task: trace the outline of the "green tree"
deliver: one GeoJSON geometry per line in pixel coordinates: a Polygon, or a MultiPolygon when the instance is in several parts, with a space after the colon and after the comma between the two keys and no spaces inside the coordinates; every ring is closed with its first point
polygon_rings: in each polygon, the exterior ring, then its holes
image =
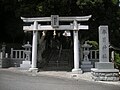
{"type": "Polygon", "coordinates": [[[90,27],[88,31],[80,31],[79,34],[80,41],[89,40],[87,39],[91,40],[98,41],[98,29],[99,25],[107,25],[109,26],[110,40],[110,44],[111,42],[114,46],[119,47],[120,45],[120,39],[119,41],[120,35],[120,7],[118,7],[118,0],[0,0],[0,20],[2,23],[1,25],[0,23],[1,30],[0,37],[1,37],[3,33],[5,35],[1,41],[11,41],[12,38],[12,43],[13,41],[15,42],[19,40],[14,40],[23,37],[24,37],[23,31],[22,28],[22,22],[20,19],[21,16],[28,17],[49,16],[52,14],[56,14],[62,16],[75,16],[92,15],[92,18],[88,21],[90,22],[84,22],[80,24],[88,24],[90,27]],[[8,40],[8,36],[9,38],[10,40],[8,40]]]}
{"type": "Polygon", "coordinates": [[[92,16],[92,18],[91,18],[89,23],[90,29],[89,33],[86,33],[82,38],[89,35],[89,37],[88,38],[92,40],[92,39],[98,41],[98,29],[99,25],[108,25],[109,27],[110,39],[110,43],[111,43],[116,46],[119,47],[120,45],[120,39],[119,41],[120,35],[119,36],[120,32],[120,8],[118,6],[118,0],[77,0],[77,2],[76,2],[80,9],[80,13],[83,15],[91,14],[92,16]]]}
{"type": "Polygon", "coordinates": [[[20,43],[21,38],[22,40],[21,36],[23,33],[24,32],[20,30],[22,30],[22,26],[20,26],[20,22],[21,24],[20,20],[21,19],[16,17],[15,9],[16,11],[17,0],[1,0],[0,3],[1,1],[0,5],[1,3],[0,8],[0,20],[2,24],[0,24],[1,29],[0,33],[1,39],[0,37],[0,42],[16,42],[16,41],[20,43]]]}

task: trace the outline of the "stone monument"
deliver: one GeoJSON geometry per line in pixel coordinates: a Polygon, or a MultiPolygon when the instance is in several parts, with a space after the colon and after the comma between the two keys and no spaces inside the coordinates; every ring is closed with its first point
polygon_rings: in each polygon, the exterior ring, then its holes
{"type": "Polygon", "coordinates": [[[115,81],[119,80],[119,70],[115,69],[114,68],[114,63],[110,62],[109,61],[109,43],[108,30],[108,26],[102,25],[103,26],[99,26],[99,63],[98,61],[95,65],[95,66],[96,67],[91,69],[92,74],[92,78],[95,80],[100,81],[115,81]]]}

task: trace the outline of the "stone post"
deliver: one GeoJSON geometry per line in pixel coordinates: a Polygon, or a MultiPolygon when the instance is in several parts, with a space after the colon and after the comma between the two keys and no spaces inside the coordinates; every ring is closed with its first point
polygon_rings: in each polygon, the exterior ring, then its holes
{"type": "Polygon", "coordinates": [[[38,70],[37,65],[37,38],[38,30],[37,32],[38,26],[38,22],[36,21],[34,21],[33,35],[32,48],[32,64],[30,69],[29,70],[34,72],[35,71],[36,72],[38,70]]]}
{"type": "Polygon", "coordinates": [[[116,52],[112,51],[111,54],[111,61],[114,62],[114,53],[116,52]]]}
{"type": "Polygon", "coordinates": [[[10,56],[12,60],[13,57],[13,48],[11,48],[11,55],[10,56]]]}
{"type": "Polygon", "coordinates": [[[78,46],[79,42],[78,37],[78,32],[77,27],[78,29],[77,25],[77,21],[75,19],[74,21],[74,29],[73,33],[74,43],[74,69],[73,67],[72,72],[78,74],[78,73],[82,73],[81,69],[79,67],[79,44],[78,46]]]}
{"type": "Polygon", "coordinates": [[[2,48],[2,58],[5,58],[5,53],[6,47],[5,43],[3,43],[2,48]]]}

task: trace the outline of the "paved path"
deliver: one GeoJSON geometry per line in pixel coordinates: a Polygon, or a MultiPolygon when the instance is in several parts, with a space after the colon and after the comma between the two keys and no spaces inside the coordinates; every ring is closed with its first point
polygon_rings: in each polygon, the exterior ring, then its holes
{"type": "MultiPolygon", "coordinates": [[[[52,75],[52,76],[45,74],[47,75],[43,74],[38,74],[35,76],[33,76],[35,75],[25,71],[21,71],[19,72],[14,69],[13,71],[13,69],[9,70],[1,70],[0,68],[0,90],[120,90],[120,86],[116,85],[112,85],[104,84],[100,83],[92,82],[86,80],[78,79],[80,80],[71,79],[61,78],[59,75],[59,78],[55,76],[52,75]]],[[[51,73],[53,73],[52,71],[51,73]]]]}
{"type": "Polygon", "coordinates": [[[59,78],[66,78],[71,79],[82,80],[80,79],[84,80],[98,83],[102,83],[115,85],[119,85],[120,87],[120,81],[110,82],[112,81],[93,81],[91,77],[92,77],[91,73],[89,72],[77,75],[74,74],[70,72],[64,71],[41,71],[36,74],[33,74],[31,73],[27,70],[22,70],[18,68],[11,68],[7,69],[4,70],[6,70],[14,72],[21,73],[31,74],[32,76],[36,76],[37,74],[37,76],[41,75],[45,75],[59,78]]]}
{"type": "MultiPolygon", "coordinates": [[[[41,83],[44,84],[46,83],[49,82],[50,85],[50,82],[53,82],[55,80],[56,83],[57,83],[57,85],[59,85],[58,81],[59,82],[59,80],[61,81],[62,80],[64,81],[65,80],[66,81],[67,80],[67,82],[62,82],[62,83],[67,83],[68,87],[67,88],[65,87],[66,89],[53,89],[53,86],[51,90],[65,90],[72,86],[70,86],[71,84],[69,82],[77,82],[77,85],[79,85],[80,84],[80,86],[81,86],[81,84],[86,84],[81,87],[78,87],[78,86],[76,87],[76,85],[72,85],[73,87],[77,89],[73,89],[72,88],[68,90],[78,90],[77,88],[79,88],[80,90],[88,90],[87,88],[89,87],[89,85],[94,84],[94,86],[93,85],[89,88],[89,90],[120,90],[120,81],[117,82],[105,82],[105,81],[102,81],[101,82],[99,81],[99,82],[98,81],[94,81],[91,79],[91,73],[89,72],[89,73],[79,74],[77,77],[76,75],[72,74],[71,72],[65,72],[65,71],[41,71],[35,74],[28,71],[28,70],[22,70],[18,68],[0,69],[0,90],[50,90],[49,88],[48,89],[38,89],[39,88],[39,85],[38,85],[40,83],[41,84],[41,83]],[[29,89],[31,86],[33,84],[33,88],[32,89],[29,89]],[[37,84],[34,85],[33,83],[36,82],[37,84]],[[11,89],[9,89],[9,87],[13,87],[11,89]],[[26,87],[26,85],[30,87],[26,87]],[[46,80],[47,77],[48,81],[46,80]],[[24,89],[26,87],[27,89],[24,89]],[[33,89],[33,88],[36,88],[36,89],[33,89]],[[32,80],[33,82],[31,82],[32,80]],[[9,86],[9,84],[11,85],[9,86]],[[36,85],[38,85],[37,87],[36,85]],[[97,86],[99,87],[97,88],[97,86]],[[20,87],[22,87],[21,89],[20,87]],[[114,87],[114,89],[112,87],[114,87]],[[102,88],[102,89],[99,88],[102,88]],[[43,83],[42,82],[43,81],[43,83]],[[85,85],[87,85],[85,86],[85,85]],[[106,87],[106,86],[108,86],[106,87]],[[17,88],[18,87],[18,89],[17,88]],[[86,88],[86,87],[88,87],[86,88]],[[95,87],[93,88],[93,87],[95,87]],[[44,79],[45,79],[45,80],[44,79]],[[52,80],[52,81],[51,81],[52,80]],[[24,81],[25,81],[25,82],[24,81]],[[18,84],[18,85],[17,85],[18,84]],[[15,86],[14,86],[15,85],[15,86]],[[29,86],[30,85],[30,86],[29,86]],[[8,86],[8,87],[7,86],[8,86]],[[36,86],[36,87],[35,86],[36,86]],[[101,87],[100,87],[101,86],[101,87]],[[112,86],[112,87],[111,87],[112,86]],[[82,89],[81,89],[82,88],[82,89]]],[[[45,85],[42,85],[42,86],[45,86],[45,85]]],[[[57,86],[55,86],[57,88],[57,86]]],[[[41,86],[40,87],[41,87],[41,86]]],[[[43,87],[42,87],[43,88],[43,87]]]]}

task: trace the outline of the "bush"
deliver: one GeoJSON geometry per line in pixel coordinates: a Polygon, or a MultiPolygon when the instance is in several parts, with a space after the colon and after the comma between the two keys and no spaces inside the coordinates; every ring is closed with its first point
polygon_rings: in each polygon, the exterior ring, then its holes
{"type": "Polygon", "coordinates": [[[115,64],[115,68],[116,68],[120,70],[120,54],[115,52],[115,58],[114,62],[115,64]]]}
{"type": "Polygon", "coordinates": [[[96,49],[95,50],[99,48],[99,46],[97,42],[95,41],[88,41],[87,40],[88,44],[92,45],[92,49],[96,49]]]}

